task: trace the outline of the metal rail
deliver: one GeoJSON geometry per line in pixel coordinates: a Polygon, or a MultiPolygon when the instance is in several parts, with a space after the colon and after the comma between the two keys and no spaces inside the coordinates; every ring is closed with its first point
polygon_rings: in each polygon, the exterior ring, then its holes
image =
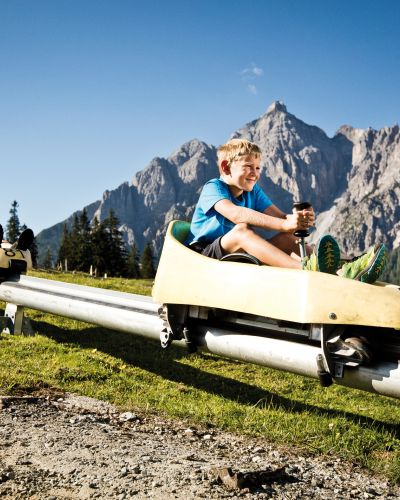
{"type": "MultiPolygon", "coordinates": [[[[151,298],[132,294],[24,276],[0,283],[0,300],[13,304],[83,321],[101,326],[158,340],[164,324],[158,315],[159,305],[154,303],[151,298]]],[[[199,324],[193,333],[200,348],[219,355],[266,366],[318,379],[318,372],[316,357],[321,352],[319,348],[311,345],[251,334],[245,328],[239,333],[199,324]]],[[[343,377],[334,381],[339,384],[400,399],[400,369],[399,362],[382,362],[370,367],[359,367],[355,369],[345,369],[343,377]]],[[[185,345],[182,341],[177,344],[185,345]]]]}
{"type": "Polygon", "coordinates": [[[98,288],[72,284],[20,275],[20,277],[4,282],[0,286],[0,299],[6,302],[94,324],[116,330],[141,335],[148,338],[159,339],[159,334],[162,328],[162,322],[158,316],[158,306],[148,297],[98,288]]]}

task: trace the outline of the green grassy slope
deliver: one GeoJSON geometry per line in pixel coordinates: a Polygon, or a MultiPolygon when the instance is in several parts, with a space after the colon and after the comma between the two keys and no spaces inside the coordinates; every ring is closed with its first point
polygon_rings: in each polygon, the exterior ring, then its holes
{"type": "MultiPolygon", "coordinates": [[[[188,423],[196,423],[245,434],[264,437],[270,442],[302,448],[302,452],[335,455],[384,474],[396,482],[400,482],[400,401],[337,386],[324,389],[314,380],[266,368],[225,359],[209,354],[198,354],[187,356],[183,350],[172,347],[164,352],[157,343],[130,335],[35,311],[27,311],[37,336],[31,337],[0,335],[0,393],[32,392],[54,388],[86,395],[109,401],[125,409],[137,408],[169,416],[187,419],[188,423]]],[[[151,281],[118,279],[96,280],[81,275],[49,274],[34,272],[35,276],[109,288],[133,293],[150,294],[151,281]]]]}

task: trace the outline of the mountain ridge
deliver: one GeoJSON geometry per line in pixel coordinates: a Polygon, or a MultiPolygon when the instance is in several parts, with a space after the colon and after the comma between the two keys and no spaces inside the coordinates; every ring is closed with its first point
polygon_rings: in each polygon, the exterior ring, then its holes
{"type": "MultiPolygon", "coordinates": [[[[309,240],[314,241],[324,232],[331,232],[339,241],[345,251],[350,254],[362,252],[378,239],[385,242],[389,249],[400,246],[399,170],[400,164],[400,133],[398,125],[383,128],[378,131],[371,129],[357,129],[347,125],[341,126],[333,137],[329,138],[321,128],[307,124],[288,111],[284,103],[275,100],[261,116],[233,132],[230,137],[243,137],[257,143],[262,151],[262,172],[259,183],[276,205],[289,213],[294,200],[309,200],[318,214],[317,227],[309,240]]],[[[64,223],[71,227],[74,216],[85,208],[90,220],[106,218],[111,207],[119,219],[124,238],[128,245],[135,243],[141,251],[147,242],[152,242],[155,256],[159,256],[168,222],[174,219],[189,220],[202,187],[207,180],[219,175],[216,162],[216,147],[197,139],[191,139],[178,148],[166,158],[156,157],[144,168],[133,175],[131,182],[125,181],[116,188],[104,192],[102,198],[74,213],[68,218],[40,232],[37,237],[39,252],[43,256],[48,246],[56,257],[64,223]]]]}

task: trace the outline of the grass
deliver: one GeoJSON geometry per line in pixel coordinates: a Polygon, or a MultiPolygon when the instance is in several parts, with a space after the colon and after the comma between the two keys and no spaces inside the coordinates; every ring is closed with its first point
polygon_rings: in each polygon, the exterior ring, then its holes
{"type": "MultiPolygon", "coordinates": [[[[396,400],[338,386],[323,389],[315,380],[250,364],[229,360],[210,354],[201,353],[188,356],[179,348],[172,347],[165,351],[157,343],[128,334],[108,330],[80,322],[34,311],[27,311],[37,336],[31,337],[0,335],[0,393],[11,393],[49,388],[75,392],[111,402],[123,409],[139,408],[171,417],[187,419],[188,424],[199,424],[254,436],[261,436],[271,442],[301,449],[302,453],[336,456],[385,475],[393,482],[400,483],[400,403],[396,400]]],[[[151,290],[150,280],[96,279],[77,274],[47,273],[33,272],[35,276],[149,295],[151,290]]]]}

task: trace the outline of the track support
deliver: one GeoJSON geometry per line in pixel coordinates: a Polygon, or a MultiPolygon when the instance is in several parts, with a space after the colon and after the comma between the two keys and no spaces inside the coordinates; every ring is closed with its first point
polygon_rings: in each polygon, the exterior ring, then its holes
{"type": "Polygon", "coordinates": [[[24,308],[22,305],[18,305],[10,303],[7,303],[4,316],[0,317],[0,328],[2,329],[2,333],[20,335],[32,336],[34,334],[29,318],[26,317],[24,313],[24,308]]]}

